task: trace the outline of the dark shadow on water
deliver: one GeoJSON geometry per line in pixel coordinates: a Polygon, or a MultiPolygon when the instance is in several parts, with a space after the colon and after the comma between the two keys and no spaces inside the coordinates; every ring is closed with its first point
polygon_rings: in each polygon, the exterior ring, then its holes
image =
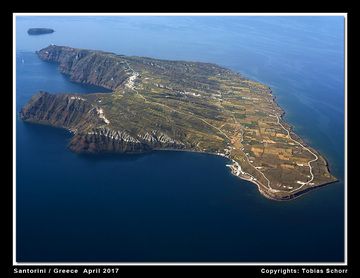
{"type": "Polygon", "coordinates": [[[111,93],[114,91],[112,90],[101,86],[91,85],[93,84],[83,83],[77,82],[71,79],[69,75],[65,74],[60,72],[58,66],[60,65],[56,62],[44,61],[39,58],[39,60],[43,62],[56,68],[56,70],[66,82],[68,82],[77,86],[81,86],[83,90],[80,92],[73,91],[71,92],[66,92],[69,93],[83,94],[102,93],[111,93]]]}
{"type": "MultiPolygon", "coordinates": [[[[69,91],[67,90],[60,92],[63,93],[85,94],[98,93],[109,93],[113,92],[113,90],[99,86],[94,85],[85,83],[76,82],[72,80],[69,75],[60,72],[59,67],[59,63],[50,61],[44,61],[38,57],[36,53],[30,52],[18,52],[17,62],[17,66],[20,68],[22,64],[21,59],[28,63],[28,62],[32,63],[41,63],[40,67],[33,67],[38,69],[40,68],[42,73],[48,74],[47,70],[53,73],[53,74],[57,74],[60,79],[63,79],[65,85],[68,83],[74,85],[75,88],[69,91]]],[[[73,87],[72,85],[68,87],[73,87]]]]}
{"type": "Polygon", "coordinates": [[[153,154],[153,152],[146,152],[142,153],[75,153],[77,157],[81,160],[84,160],[90,162],[107,161],[105,162],[122,161],[136,161],[143,158],[147,156],[149,156],[149,154],[153,154]]]}
{"type": "Polygon", "coordinates": [[[65,129],[48,125],[45,125],[22,121],[19,117],[18,128],[24,129],[34,140],[43,140],[45,137],[43,144],[50,144],[55,142],[56,145],[66,147],[66,151],[74,155],[81,160],[91,162],[97,162],[104,161],[108,162],[123,161],[136,161],[151,156],[164,157],[170,157],[176,159],[175,156],[184,156],[189,157],[189,155],[194,158],[207,157],[223,161],[224,165],[231,163],[229,159],[222,157],[213,154],[189,151],[167,150],[153,150],[140,153],[114,153],[110,152],[88,153],[76,153],[67,148],[68,145],[73,135],[72,133],[65,129]]]}
{"type": "Polygon", "coordinates": [[[140,153],[114,153],[108,152],[90,153],[76,153],[77,157],[84,160],[91,161],[105,161],[109,162],[116,161],[136,161],[146,157],[155,156],[160,157],[170,157],[176,159],[175,155],[176,156],[180,156],[185,155],[188,157],[190,154],[196,161],[196,157],[199,158],[204,156],[215,159],[219,159],[224,160],[224,165],[232,162],[229,159],[212,154],[206,153],[197,152],[189,151],[184,151],[172,150],[166,149],[168,150],[153,150],[140,153]]]}
{"type": "Polygon", "coordinates": [[[19,116],[19,118],[18,129],[20,124],[26,131],[32,133],[30,134],[35,134],[41,136],[44,132],[48,136],[64,136],[64,141],[68,140],[66,139],[71,139],[72,135],[69,131],[59,127],[55,127],[53,126],[40,124],[22,121],[19,116]]]}

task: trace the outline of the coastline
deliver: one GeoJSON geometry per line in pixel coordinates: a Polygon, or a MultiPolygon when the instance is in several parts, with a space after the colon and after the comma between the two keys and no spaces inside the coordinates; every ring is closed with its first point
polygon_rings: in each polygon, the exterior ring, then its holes
{"type": "Polygon", "coordinates": [[[332,181],[323,183],[315,186],[309,187],[288,195],[285,195],[285,197],[275,197],[275,196],[268,193],[268,191],[262,189],[265,187],[253,179],[249,179],[239,175],[234,174],[234,169],[231,167],[234,165],[225,165],[232,169],[231,170],[231,174],[243,180],[245,180],[256,185],[258,189],[259,193],[268,199],[276,201],[289,201],[300,197],[316,189],[318,189],[325,186],[330,184],[339,182],[340,180],[337,179],[332,181]]]}
{"type": "MultiPolygon", "coordinates": [[[[322,154],[320,151],[316,150],[307,143],[303,138],[298,135],[293,131],[295,127],[294,125],[290,124],[286,121],[285,122],[284,118],[286,115],[286,113],[284,109],[277,103],[276,98],[277,98],[273,93],[273,92],[269,86],[270,92],[272,96],[272,100],[273,102],[281,112],[280,116],[279,117],[282,122],[285,123],[288,128],[290,134],[293,139],[293,135],[297,141],[298,141],[307,148],[318,155],[323,160],[328,171],[331,175],[331,172],[329,166],[330,165],[327,159],[322,154]]],[[[336,180],[335,182],[339,180],[336,177],[332,175],[336,180]]],[[[329,182],[332,183],[334,182],[329,182]]]]}
{"type": "MultiPolygon", "coordinates": [[[[317,151],[304,142],[304,140],[293,132],[293,126],[289,124],[283,120],[283,116],[285,115],[285,111],[280,107],[276,101],[276,96],[274,96],[270,87],[269,88],[269,92],[272,96],[272,100],[276,110],[279,112],[281,112],[279,118],[289,131],[290,137],[295,137],[298,142],[302,144],[316,154],[323,160],[328,172],[335,180],[302,189],[298,191],[293,192],[289,192],[289,194],[285,191],[268,188],[259,182],[251,175],[241,170],[241,165],[236,161],[230,158],[228,154],[217,152],[211,152],[185,148],[180,149],[172,148],[153,148],[148,151],[142,151],[134,153],[128,152],[124,152],[127,154],[135,154],[148,153],[152,151],[174,151],[189,152],[200,153],[219,156],[226,158],[232,161],[232,165],[225,165],[230,167],[233,175],[250,182],[256,185],[260,194],[269,199],[277,201],[286,201],[294,199],[299,197],[313,190],[324,186],[333,183],[338,182],[338,179],[331,174],[328,161],[317,151]]],[[[38,124],[64,129],[66,130],[72,135],[76,134],[76,131],[66,127],[53,125],[45,122],[40,122],[29,120],[23,121],[31,124],[38,124]]],[[[101,153],[112,153],[116,154],[117,152],[112,151],[101,151],[101,153]]],[[[120,151],[119,154],[123,154],[120,151]]],[[[91,154],[97,154],[96,152],[91,154]]]]}
{"type": "MultiPolygon", "coordinates": [[[[140,150],[136,152],[125,152],[109,150],[102,150],[98,153],[120,153],[132,154],[147,153],[153,151],[178,151],[202,153],[221,156],[227,158],[233,162],[232,166],[230,166],[232,174],[242,179],[256,184],[260,193],[268,199],[277,200],[290,200],[298,197],[315,188],[323,186],[337,181],[336,177],[331,174],[328,161],[316,150],[309,146],[301,137],[294,133],[294,126],[287,123],[284,119],[286,112],[276,101],[277,96],[272,91],[271,87],[262,82],[252,78],[249,78],[241,74],[238,74],[248,80],[253,81],[266,87],[265,94],[268,93],[265,97],[272,103],[273,109],[275,115],[270,115],[268,116],[276,117],[278,121],[277,123],[281,125],[283,129],[287,131],[287,135],[294,141],[312,153],[317,158],[308,162],[312,179],[303,184],[311,187],[305,187],[303,190],[302,186],[289,192],[282,190],[274,189],[270,186],[270,182],[264,174],[260,172],[268,182],[267,186],[256,179],[257,177],[241,170],[240,162],[233,160],[229,153],[203,151],[183,148],[152,148],[152,146],[148,144],[149,150],[140,150]],[[329,178],[336,179],[325,183],[316,185],[309,183],[315,178],[311,170],[311,163],[319,160],[317,159],[322,159],[329,174],[329,178]]],[[[27,120],[26,122],[46,125],[64,129],[68,131],[73,135],[76,134],[76,130],[60,125],[54,125],[40,121],[27,120]]],[[[71,80],[69,74],[63,71],[58,70],[72,82],[84,85],[92,85],[107,90],[112,89],[102,85],[97,85],[85,82],[80,82],[76,80],[71,80]]],[[[83,153],[80,149],[79,151],[74,151],[77,153],[83,153]]],[[[215,127],[217,129],[227,137],[220,129],[215,127]]],[[[39,50],[35,52],[39,57],[39,50]]],[[[98,152],[94,152],[95,155],[98,152]]],[[[52,61],[44,60],[50,62],[52,61]]]]}
{"type": "MultiPolygon", "coordinates": [[[[286,197],[282,198],[277,198],[270,194],[268,194],[266,190],[263,190],[263,185],[259,184],[257,181],[238,175],[234,172],[233,163],[232,165],[228,164],[224,165],[230,168],[231,170],[231,174],[241,179],[249,182],[257,186],[259,193],[268,199],[276,201],[289,201],[300,197],[316,189],[319,189],[327,185],[339,182],[340,180],[337,179],[329,182],[324,183],[314,186],[306,188],[297,192],[291,194],[286,197]]],[[[229,161],[234,163],[235,161],[225,155],[220,154],[216,153],[200,151],[188,149],[181,149],[161,148],[163,149],[158,148],[156,149],[151,150],[154,151],[159,151],[182,152],[186,152],[206,154],[210,155],[219,156],[229,160],[229,161]]],[[[325,165],[328,165],[327,161],[321,156],[327,164],[325,165]]]]}

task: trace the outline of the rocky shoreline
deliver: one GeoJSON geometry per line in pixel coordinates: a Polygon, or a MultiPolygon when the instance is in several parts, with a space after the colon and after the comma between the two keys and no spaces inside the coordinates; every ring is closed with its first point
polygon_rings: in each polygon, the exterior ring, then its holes
{"type": "MultiPolygon", "coordinates": [[[[290,200],[304,194],[313,189],[336,181],[335,177],[331,176],[327,161],[315,150],[307,146],[303,140],[292,131],[293,127],[283,121],[285,111],[278,105],[270,87],[244,79],[228,70],[212,64],[177,61],[166,61],[140,57],[129,57],[106,52],[51,45],[37,52],[39,58],[45,61],[58,63],[60,72],[68,76],[74,82],[93,85],[112,90],[110,94],[105,93],[91,94],[52,94],[45,92],[39,92],[20,110],[20,117],[23,121],[53,126],[69,130],[73,135],[68,146],[70,150],[79,153],[142,153],[157,150],[188,151],[222,156],[233,161],[231,167],[233,175],[257,185],[259,192],[265,197],[275,200],[290,200]],[[270,168],[261,169],[262,164],[253,164],[254,158],[250,159],[249,149],[244,151],[243,138],[245,121],[242,126],[242,134],[238,128],[238,122],[234,116],[233,108],[228,106],[229,112],[232,116],[230,122],[221,112],[223,92],[219,89],[222,81],[234,82],[241,89],[249,90],[252,95],[229,95],[227,102],[242,99],[248,102],[261,100],[271,106],[262,111],[270,125],[277,125],[279,138],[286,138],[287,148],[296,151],[294,144],[302,152],[308,152],[306,157],[290,157],[292,165],[286,162],[286,157],[270,168]],[[301,176],[295,170],[287,184],[275,176],[283,165],[292,167],[297,161],[301,167],[310,167],[310,174],[302,169],[301,176]],[[139,72],[148,73],[151,71],[155,74],[151,83],[139,72]],[[157,83],[159,79],[170,82],[171,86],[157,83]],[[313,167],[318,172],[314,182],[313,167]],[[146,90],[144,94],[139,93],[139,87],[146,90]],[[225,132],[221,129],[226,125],[228,130],[225,132]],[[184,105],[182,111],[176,105],[184,105]],[[186,91],[183,86],[191,86],[186,91]],[[181,85],[181,89],[173,88],[181,85]],[[153,96],[158,97],[148,101],[153,96]],[[278,118],[275,122],[271,118],[278,118]],[[196,72],[199,76],[193,77],[196,72]],[[201,93],[190,92],[194,90],[201,93]],[[240,161],[245,162],[240,166],[240,161]]],[[[270,144],[277,144],[271,137],[266,137],[270,144]]],[[[283,145],[279,144],[270,151],[277,151],[283,145]]],[[[277,127],[268,126],[272,133],[277,127]]],[[[285,168],[280,174],[290,171],[285,168]]]]}
{"type": "Polygon", "coordinates": [[[45,92],[39,92],[20,110],[20,117],[23,121],[53,126],[69,130],[73,135],[68,148],[74,152],[81,153],[115,152],[122,153],[137,153],[146,152],[156,148],[167,148],[180,149],[185,147],[184,144],[159,131],[152,131],[152,133],[138,134],[130,134],[124,130],[115,130],[108,126],[107,120],[101,113],[101,108],[92,104],[85,99],[79,96],[63,94],[56,95],[45,92]]]}

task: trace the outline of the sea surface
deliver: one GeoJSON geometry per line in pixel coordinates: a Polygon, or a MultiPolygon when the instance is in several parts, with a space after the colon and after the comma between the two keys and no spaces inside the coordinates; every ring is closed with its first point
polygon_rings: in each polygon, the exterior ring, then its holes
{"type": "Polygon", "coordinates": [[[16,261],[21,262],[344,262],[344,17],[338,17],[132,17],[74,17],[23,16],[16,19],[16,261]],[[205,154],[161,151],[142,155],[78,155],[68,150],[67,145],[71,136],[67,131],[50,127],[24,123],[17,117],[21,107],[39,90],[60,93],[74,92],[79,93],[104,92],[102,88],[75,84],[59,73],[55,64],[42,62],[34,52],[51,44],[110,51],[120,54],[146,56],[165,59],[213,62],[271,86],[279,104],[286,112],[285,119],[305,141],[324,155],[328,161],[331,171],[340,181],[309,193],[295,200],[283,202],[269,200],[260,195],[255,185],[231,175],[225,158],[205,154]],[[44,27],[56,29],[53,34],[30,36],[25,32],[31,27],[44,27]]]}

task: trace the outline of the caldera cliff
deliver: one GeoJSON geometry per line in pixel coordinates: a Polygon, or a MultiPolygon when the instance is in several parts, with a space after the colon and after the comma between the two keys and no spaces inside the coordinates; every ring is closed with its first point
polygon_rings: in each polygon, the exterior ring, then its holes
{"type": "Polygon", "coordinates": [[[135,134],[131,135],[125,130],[118,130],[108,126],[108,121],[104,116],[102,108],[92,104],[80,95],[73,95],[61,94],[55,95],[44,92],[40,92],[34,95],[28,103],[21,109],[20,114],[21,119],[27,122],[42,124],[66,129],[74,134],[69,144],[69,148],[74,151],[80,153],[112,152],[129,153],[137,153],[149,151],[155,148],[168,148],[181,149],[185,145],[173,140],[161,132],[152,131],[152,135],[144,134],[135,134]]]}
{"type": "Polygon", "coordinates": [[[245,78],[239,74],[214,64],[186,61],[170,61],[144,57],[117,55],[113,53],[62,46],[51,45],[37,52],[40,59],[58,64],[60,72],[66,75],[74,82],[99,86],[103,92],[88,94],[52,94],[45,92],[40,92],[33,96],[21,110],[20,117],[27,122],[44,124],[67,129],[74,134],[68,146],[71,150],[81,153],[115,152],[124,153],[137,153],[163,149],[182,150],[211,153],[225,157],[233,162],[230,167],[233,174],[257,185],[260,192],[267,197],[278,200],[291,199],[317,187],[336,181],[335,177],[330,173],[326,160],[320,153],[306,144],[282,118],[284,112],[276,103],[269,87],[258,82],[245,78]]]}

